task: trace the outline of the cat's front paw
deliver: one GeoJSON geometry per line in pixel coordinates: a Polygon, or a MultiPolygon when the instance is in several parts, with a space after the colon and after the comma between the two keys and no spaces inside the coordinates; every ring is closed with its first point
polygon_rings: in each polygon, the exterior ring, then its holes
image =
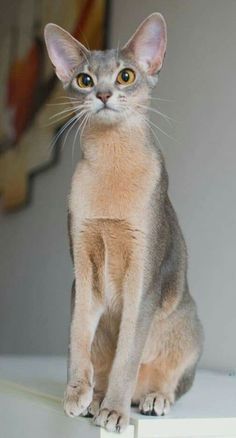
{"type": "Polygon", "coordinates": [[[119,409],[112,409],[112,407],[101,407],[101,408],[93,420],[95,424],[95,425],[103,427],[108,431],[111,432],[123,432],[128,425],[129,423],[129,414],[124,411],[125,410],[119,409]]]}
{"type": "Polygon", "coordinates": [[[153,393],[150,393],[144,396],[141,400],[139,406],[140,413],[144,415],[157,416],[162,416],[168,414],[168,413],[170,409],[170,400],[165,396],[161,393],[157,392],[153,393]]]}
{"type": "Polygon", "coordinates": [[[71,417],[79,416],[87,409],[91,402],[93,397],[93,387],[86,382],[80,381],[81,382],[72,383],[68,384],[65,392],[64,399],[64,410],[67,415],[71,417]]]}

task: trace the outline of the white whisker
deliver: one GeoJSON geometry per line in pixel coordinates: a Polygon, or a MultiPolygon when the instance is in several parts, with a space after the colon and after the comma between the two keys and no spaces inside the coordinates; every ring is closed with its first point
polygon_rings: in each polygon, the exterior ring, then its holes
{"type": "Polygon", "coordinates": [[[168,99],[156,97],[149,96],[149,99],[162,101],[163,102],[175,102],[175,100],[173,99],[168,99]]]}
{"type": "Polygon", "coordinates": [[[50,119],[56,118],[55,117],[68,112],[70,111],[74,111],[73,112],[85,109],[89,108],[88,107],[88,105],[79,105],[77,106],[68,108],[61,111],[51,116],[50,119]]]}
{"type": "MultiPolygon", "coordinates": [[[[84,116],[84,112],[81,114],[79,114],[75,121],[74,121],[68,130],[65,136],[65,138],[63,142],[62,148],[63,150],[66,143],[67,138],[72,129],[80,119],[84,116]]],[[[79,125],[80,127],[80,124],[79,125]]]]}
{"type": "Polygon", "coordinates": [[[77,107],[74,108],[72,107],[65,109],[49,117],[49,119],[52,119],[66,113],[70,112],[74,112],[79,108],[77,107]]]}
{"type": "Polygon", "coordinates": [[[170,122],[172,121],[177,122],[176,120],[169,116],[164,113],[163,113],[155,108],[154,108],[147,106],[139,104],[137,104],[137,106],[148,110],[149,111],[151,111],[163,117],[170,126],[173,127],[172,123],[170,122]]]}
{"type": "Polygon", "coordinates": [[[63,95],[65,96],[56,96],[55,98],[56,100],[61,99],[75,100],[79,98],[75,97],[74,97],[63,95]]]}
{"type": "Polygon", "coordinates": [[[51,151],[57,142],[59,138],[65,130],[78,116],[77,113],[75,116],[70,119],[65,123],[56,135],[54,139],[52,141],[49,147],[50,147],[50,151],[51,151]]]}
{"type": "Polygon", "coordinates": [[[82,137],[84,132],[85,126],[86,126],[88,121],[90,118],[89,114],[85,115],[85,122],[84,122],[82,127],[82,123],[81,126],[80,141],[80,142],[82,141],[82,137]]]}
{"type": "Polygon", "coordinates": [[[72,163],[73,165],[74,155],[74,151],[76,139],[79,131],[83,125],[86,119],[87,115],[87,113],[86,113],[82,115],[84,116],[84,117],[78,127],[76,131],[76,134],[75,134],[73,143],[72,148],[72,163]]]}
{"type": "Polygon", "coordinates": [[[45,125],[46,127],[58,124],[59,123],[62,121],[75,113],[74,111],[71,111],[66,114],[62,116],[57,119],[52,121],[45,125]]]}
{"type": "Polygon", "coordinates": [[[68,136],[72,129],[76,124],[79,120],[80,119],[76,118],[68,129],[65,135],[65,136],[61,149],[63,150],[65,146],[68,136]]]}
{"type": "MultiPolygon", "coordinates": [[[[163,134],[165,135],[169,138],[177,143],[179,143],[176,139],[167,133],[163,130],[157,125],[149,119],[148,119],[141,113],[137,110],[136,111],[142,118],[143,116],[143,120],[145,120],[148,124],[149,122],[149,127],[151,128],[150,124],[151,125],[152,125],[157,129],[163,134]]],[[[133,107],[132,110],[134,111],[133,107]]],[[[159,143],[160,145],[160,142],[159,143]]]]}
{"type": "Polygon", "coordinates": [[[80,104],[80,100],[77,101],[69,102],[68,101],[59,103],[50,103],[45,105],[50,106],[55,106],[66,105],[70,106],[69,105],[78,103],[79,104],[80,104]]]}
{"type": "Polygon", "coordinates": [[[160,147],[161,147],[161,143],[158,136],[154,131],[150,124],[149,125],[149,121],[143,114],[136,110],[136,112],[132,107],[132,111],[135,111],[141,118],[149,128],[153,134],[157,141],[160,147]]]}
{"type": "Polygon", "coordinates": [[[150,120],[147,121],[150,123],[163,134],[167,136],[167,137],[177,143],[178,143],[178,142],[175,138],[168,134],[157,125],[150,120]]]}

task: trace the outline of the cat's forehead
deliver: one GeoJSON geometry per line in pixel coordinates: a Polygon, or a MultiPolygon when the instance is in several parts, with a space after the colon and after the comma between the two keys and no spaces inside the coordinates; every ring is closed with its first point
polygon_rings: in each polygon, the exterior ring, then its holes
{"type": "Polygon", "coordinates": [[[123,60],[118,51],[113,49],[109,50],[103,51],[92,51],[88,60],[89,61],[87,65],[88,69],[98,76],[111,74],[123,65],[123,60]]]}

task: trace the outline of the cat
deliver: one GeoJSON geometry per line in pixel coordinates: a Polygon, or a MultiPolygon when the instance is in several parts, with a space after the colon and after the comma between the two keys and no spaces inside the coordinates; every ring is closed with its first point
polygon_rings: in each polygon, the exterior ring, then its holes
{"type": "Polygon", "coordinates": [[[122,432],[128,424],[131,404],[138,406],[140,413],[147,415],[163,415],[168,413],[171,405],[192,386],[203,343],[203,329],[198,317],[195,303],[189,292],[186,273],[187,269],[187,256],[185,243],[175,213],[168,196],[168,178],[163,157],[152,136],[146,114],[152,91],[157,82],[165,55],[167,38],[165,21],[160,13],[152,13],[139,27],[124,47],[116,50],[90,51],[59,26],[49,23],[45,29],[45,40],[49,55],[58,77],[71,98],[75,113],[73,124],[81,120],[81,144],[82,156],[73,175],[69,204],[69,230],[75,278],[72,290],[72,315],[70,337],[69,375],[64,401],[64,410],[70,416],[86,415],[92,416],[95,424],[104,427],[109,431],[122,432]]]}

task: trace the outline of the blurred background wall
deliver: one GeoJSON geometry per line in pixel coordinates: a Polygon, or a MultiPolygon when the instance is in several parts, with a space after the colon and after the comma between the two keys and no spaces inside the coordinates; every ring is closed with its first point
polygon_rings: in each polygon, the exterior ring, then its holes
{"type": "MultiPolygon", "coordinates": [[[[236,90],[235,83],[236,59],[235,51],[236,41],[235,19],[236,15],[236,2],[232,0],[147,0],[140,2],[133,0],[113,0],[110,18],[110,46],[122,45],[129,37],[141,20],[151,12],[158,11],[164,15],[168,25],[168,47],[166,59],[155,94],[155,96],[169,101],[156,101],[155,107],[175,119],[173,128],[154,114],[151,119],[170,135],[175,141],[156,130],[165,157],[170,180],[170,194],[186,238],[189,252],[189,280],[191,291],[197,302],[200,316],[205,328],[206,342],[201,364],[210,368],[236,369],[236,354],[234,334],[236,330],[236,277],[235,260],[236,228],[236,150],[235,117],[236,90]]],[[[16,214],[0,216],[0,353],[33,354],[65,354],[67,350],[69,321],[70,288],[72,280],[72,270],[67,243],[66,218],[67,197],[71,178],[79,152],[72,158],[73,132],[67,141],[59,165],[40,175],[35,180],[33,201],[29,207],[16,214]]],[[[14,1],[4,3],[4,12],[1,16],[1,26],[14,16],[14,1]]]]}

